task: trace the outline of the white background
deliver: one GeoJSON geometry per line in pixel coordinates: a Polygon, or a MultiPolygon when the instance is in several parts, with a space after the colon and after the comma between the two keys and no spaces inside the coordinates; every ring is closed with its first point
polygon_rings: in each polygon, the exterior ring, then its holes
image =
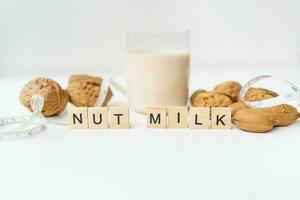
{"type": "MultiPolygon", "coordinates": [[[[300,0],[193,0],[148,0],[119,1],[115,0],[74,1],[58,0],[0,0],[0,117],[14,115],[30,114],[18,101],[18,95],[22,86],[37,75],[50,76],[65,88],[69,74],[82,72],[90,74],[111,75],[122,84],[125,84],[124,66],[126,53],[125,46],[126,29],[150,30],[169,29],[191,29],[191,37],[192,71],[190,81],[191,91],[200,88],[210,89],[219,82],[232,79],[243,83],[257,75],[270,74],[283,77],[300,86],[298,58],[299,53],[300,19],[300,0]]],[[[235,127],[230,130],[198,130],[182,129],[154,130],[145,128],[145,117],[132,112],[131,117],[132,128],[127,130],[71,130],[66,127],[48,127],[37,136],[20,140],[0,142],[0,200],[41,200],[66,199],[79,200],[86,199],[123,200],[195,200],[228,200],[299,200],[300,161],[299,157],[300,147],[300,121],[290,126],[278,128],[267,134],[252,134],[241,131],[235,127]]],[[[120,94],[116,93],[109,105],[126,105],[126,98],[120,94]]],[[[66,111],[61,116],[55,119],[66,118],[66,111]]]]}
{"type": "Polygon", "coordinates": [[[0,76],[22,74],[54,74],[82,72],[87,73],[109,71],[124,71],[126,35],[126,30],[170,30],[191,29],[191,44],[192,68],[219,67],[228,67],[233,66],[242,69],[246,66],[254,67],[254,66],[294,68],[297,63],[297,54],[299,54],[300,18],[300,0],[294,0],[205,0],[122,0],[75,0],[71,1],[63,0],[0,0],[0,76]]]}

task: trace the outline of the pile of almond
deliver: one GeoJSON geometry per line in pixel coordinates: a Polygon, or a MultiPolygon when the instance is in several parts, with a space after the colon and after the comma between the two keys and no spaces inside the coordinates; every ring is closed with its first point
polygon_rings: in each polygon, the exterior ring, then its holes
{"type": "MultiPolygon", "coordinates": [[[[212,91],[207,91],[200,89],[195,91],[192,95],[190,99],[193,106],[200,107],[231,107],[232,111],[232,121],[239,129],[250,132],[262,133],[270,131],[275,127],[282,126],[287,126],[292,124],[297,121],[300,116],[296,108],[290,105],[286,104],[265,108],[260,109],[256,108],[250,108],[246,106],[243,102],[239,100],[239,94],[242,87],[240,83],[233,81],[229,81],[222,83],[218,84],[212,91]]],[[[273,98],[279,95],[272,91],[262,88],[250,88],[247,92],[245,96],[245,101],[258,101],[273,98]]]]}

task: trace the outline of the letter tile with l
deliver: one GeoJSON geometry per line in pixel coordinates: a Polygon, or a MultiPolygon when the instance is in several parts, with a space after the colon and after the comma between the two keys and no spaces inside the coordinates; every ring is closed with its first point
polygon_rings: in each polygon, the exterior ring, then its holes
{"type": "Polygon", "coordinates": [[[188,126],[192,129],[207,129],[210,127],[210,123],[211,124],[209,119],[210,115],[210,108],[208,107],[190,107],[190,123],[189,121],[190,126],[188,126]]]}

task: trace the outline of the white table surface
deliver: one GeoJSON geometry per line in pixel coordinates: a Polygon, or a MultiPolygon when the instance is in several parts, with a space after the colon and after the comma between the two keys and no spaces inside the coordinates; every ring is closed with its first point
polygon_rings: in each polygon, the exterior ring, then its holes
{"type": "MultiPolygon", "coordinates": [[[[0,142],[0,200],[18,200],[22,199],[37,200],[70,199],[74,200],[85,199],[112,199],[145,200],[162,199],[166,200],[195,199],[267,200],[300,199],[300,121],[288,127],[278,128],[267,134],[256,134],[243,132],[234,127],[230,130],[192,130],[188,129],[166,130],[145,129],[145,116],[136,114],[131,110],[131,122],[132,128],[127,130],[70,130],[66,127],[48,127],[39,135],[20,140],[0,142]]],[[[219,82],[232,79],[243,83],[257,75],[266,73],[284,77],[300,86],[298,70],[285,72],[271,70],[257,71],[242,70],[232,73],[223,71],[220,67],[220,71],[203,70],[200,74],[192,71],[191,80],[191,91],[197,88],[204,88],[209,89],[219,82]]],[[[1,107],[0,116],[28,114],[27,110],[20,105],[18,98],[21,87],[29,80],[35,77],[20,77],[5,77],[0,79],[1,93],[0,103],[1,107]]],[[[126,105],[126,98],[117,93],[110,105],[126,105]]],[[[64,87],[67,83],[67,76],[51,77],[59,81],[64,87]]],[[[123,84],[125,81],[125,75],[110,75],[123,84]]],[[[66,112],[60,118],[55,120],[62,120],[66,118],[66,112]]]]}

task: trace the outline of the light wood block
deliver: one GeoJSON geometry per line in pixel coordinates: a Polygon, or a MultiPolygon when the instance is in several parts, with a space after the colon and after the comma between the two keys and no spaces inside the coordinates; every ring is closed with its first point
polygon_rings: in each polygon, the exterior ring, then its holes
{"type": "Polygon", "coordinates": [[[108,127],[108,114],[107,107],[89,107],[88,110],[88,120],[89,128],[94,129],[107,129],[108,127]]]}
{"type": "Polygon", "coordinates": [[[212,110],[212,128],[215,129],[231,129],[231,108],[229,107],[213,107],[212,110]]]}
{"type": "Polygon", "coordinates": [[[75,107],[68,110],[68,124],[69,128],[74,129],[84,129],[88,128],[88,111],[87,107],[75,107]]]}
{"type": "Polygon", "coordinates": [[[208,107],[190,107],[190,118],[189,127],[192,129],[206,129],[210,128],[211,122],[209,118],[210,116],[210,108],[208,107]]]}
{"type": "Polygon", "coordinates": [[[147,110],[146,114],[147,118],[147,128],[166,128],[166,108],[164,107],[148,107],[147,110]]]}
{"type": "Polygon", "coordinates": [[[129,108],[127,107],[110,107],[109,110],[109,126],[110,128],[119,129],[127,129],[130,127],[129,112],[129,108]]]}
{"type": "Polygon", "coordinates": [[[187,128],[188,126],[188,108],[185,106],[172,106],[174,107],[169,107],[167,108],[168,120],[168,128],[187,128]]]}

